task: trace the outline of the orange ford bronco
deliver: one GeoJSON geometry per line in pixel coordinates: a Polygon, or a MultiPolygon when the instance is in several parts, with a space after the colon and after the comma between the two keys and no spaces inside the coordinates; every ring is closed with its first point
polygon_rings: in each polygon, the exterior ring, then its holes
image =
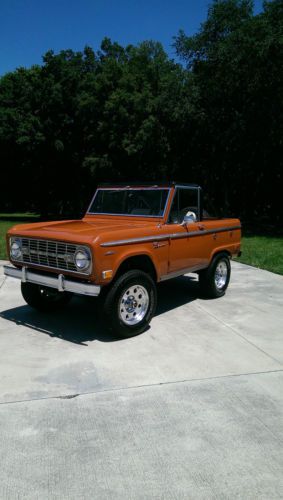
{"type": "Polygon", "coordinates": [[[107,325],[119,336],[129,337],[144,331],[154,314],[156,303],[156,283],[191,272],[198,272],[201,292],[210,297],[220,297],[224,294],[230,280],[230,257],[240,253],[241,224],[238,219],[220,219],[205,217],[202,205],[202,191],[198,185],[170,183],[154,185],[103,185],[99,186],[83,219],[43,223],[26,224],[14,226],[7,234],[7,248],[13,266],[4,266],[5,275],[21,279],[22,295],[28,304],[37,309],[47,311],[63,306],[69,301],[73,293],[103,298],[103,304],[107,325]]]}

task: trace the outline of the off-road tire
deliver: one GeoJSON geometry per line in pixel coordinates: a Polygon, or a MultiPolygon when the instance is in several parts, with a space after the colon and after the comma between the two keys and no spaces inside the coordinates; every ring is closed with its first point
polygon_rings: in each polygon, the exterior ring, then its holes
{"type": "Polygon", "coordinates": [[[50,311],[59,309],[65,306],[70,300],[72,296],[72,293],[66,292],[60,292],[55,289],[35,284],[22,282],[21,285],[21,289],[22,295],[27,304],[33,308],[40,311],[50,311]]]}
{"type": "Polygon", "coordinates": [[[221,253],[216,255],[212,260],[208,268],[204,270],[199,272],[199,279],[200,291],[202,296],[208,298],[218,298],[224,295],[229,284],[231,271],[231,267],[230,260],[229,256],[225,253],[221,253]],[[221,279],[218,279],[219,285],[217,287],[217,272],[219,276],[219,269],[221,269],[221,265],[226,274],[223,278],[223,282],[221,285],[221,279]]]}
{"type": "MultiPolygon", "coordinates": [[[[119,338],[127,338],[135,336],[146,330],[155,312],[157,301],[157,295],[155,283],[149,274],[139,270],[131,270],[117,278],[107,291],[107,292],[104,302],[104,320],[111,331],[119,338]],[[121,310],[123,306],[121,302],[127,291],[132,288],[141,287],[141,290],[145,290],[144,294],[148,299],[148,306],[141,320],[135,324],[126,324],[121,317],[121,310]]],[[[137,302],[137,308],[141,306],[137,302]]]]}

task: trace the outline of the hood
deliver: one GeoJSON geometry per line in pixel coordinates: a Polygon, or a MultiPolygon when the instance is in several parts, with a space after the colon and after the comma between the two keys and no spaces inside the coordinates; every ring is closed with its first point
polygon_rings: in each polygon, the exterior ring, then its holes
{"type": "MultiPolygon", "coordinates": [[[[49,239],[65,241],[76,243],[92,243],[98,238],[103,236],[107,238],[109,234],[123,232],[127,233],[138,229],[149,225],[148,221],[118,220],[109,220],[97,218],[93,219],[74,220],[50,222],[34,223],[18,225],[14,226],[9,232],[10,235],[16,235],[24,237],[31,237],[41,239],[49,239]]],[[[156,221],[150,224],[156,226],[156,221]]]]}

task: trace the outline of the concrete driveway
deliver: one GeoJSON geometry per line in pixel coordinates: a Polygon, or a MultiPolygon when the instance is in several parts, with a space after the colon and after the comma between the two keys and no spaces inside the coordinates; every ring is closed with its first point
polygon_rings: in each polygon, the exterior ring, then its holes
{"type": "Polygon", "coordinates": [[[159,285],[159,304],[157,314],[147,332],[135,338],[117,341],[106,332],[103,324],[97,320],[97,308],[94,300],[77,298],[64,310],[51,315],[34,312],[22,300],[18,280],[4,278],[0,266],[0,498],[7,499],[202,499],[278,499],[283,497],[283,277],[233,262],[232,281],[225,297],[211,301],[198,299],[198,283],[192,274],[159,285]]]}

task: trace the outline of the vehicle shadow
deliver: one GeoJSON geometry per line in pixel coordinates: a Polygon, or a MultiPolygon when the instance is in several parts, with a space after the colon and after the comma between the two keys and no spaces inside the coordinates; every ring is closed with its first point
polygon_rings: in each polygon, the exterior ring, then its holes
{"type": "MultiPolygon", "coordinates": [[[[64,309],[50,313],[38,312],[26,305],[13,308],[0,312],[1,317],[18,325],[22,325],[42,333],[73,343],[87,346],[87,342],[96,340],[104,342],[108,342],[121,341],[122,339],[117,338],[114,333],[109,332],[105,325],[105,320],[101,316],[101,302],[92,298],[75,296],[71,301],[64,309]]],[[[176,308],[189,303],[196,299],[199,295],[199,289],[197,279],[187,276],[183,276],[159,284],[157,289],[158,295],[158,304],[155,317],[176,308]]]]}
{"type": "Polygon", "coordinates": [[[155,316],[163,314],[171,310],[179,307],[189,303],[195,300],[200,296],[198,280],[196,276],[190,276],[183,276],[159,283],[157,288],[158,296],[158,302],[156,311],[155,316]]]}

